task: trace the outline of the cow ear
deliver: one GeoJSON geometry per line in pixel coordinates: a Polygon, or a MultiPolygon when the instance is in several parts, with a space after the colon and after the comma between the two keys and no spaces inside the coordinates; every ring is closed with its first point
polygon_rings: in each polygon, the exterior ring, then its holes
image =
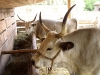
{"type": "Polygon", "coordinates": [[[74,43],[70,42],[63,42],[59,44],[59,47],[64,51],[68,50],[74,47],[74,43]]]}

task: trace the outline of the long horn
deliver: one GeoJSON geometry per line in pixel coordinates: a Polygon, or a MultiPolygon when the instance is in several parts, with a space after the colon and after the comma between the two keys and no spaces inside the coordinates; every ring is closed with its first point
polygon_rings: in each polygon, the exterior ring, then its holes
{"type": "Polygon", "coordinates": [[[24,22],[26,21],[24,20],[23,20],[17,15],[20,20],[24,22]]]}
{"type": "Polygon", "coordinates": [[[41,11],[39,17],[39,21],[45,31],[48,32],[51,30],[47,28],[42,21],[41,15],[41,11]]]}
{"type": "Polygon", "coordinates": [[[31,23],[35,21],[37,16],[37,13],[34,18],[31,22],[31,23]]]}
{"type": "Polygon", "coordinates": [[[65,35],[66,33],[66,22],[69,14],[72,9],[76,4],[72,6],[67,12],[64,17],[62,24],[62,29],[60,33],[55,36],[58,38],[59,38],[65,35]]]}

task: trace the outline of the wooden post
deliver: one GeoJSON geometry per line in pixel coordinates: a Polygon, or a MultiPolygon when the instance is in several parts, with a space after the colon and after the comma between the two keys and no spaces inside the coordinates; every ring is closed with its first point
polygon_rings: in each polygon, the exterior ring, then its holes
{"type": "MultiPolygon", "coordinates": [[[[71,4],[70,2],[72,1],[68,0],[67,0],[68,2],[68,10],[70,8],[71,4]]],[[[71,14],[70,12],[68,18],[71,18],[71,14]]]]}
{"type": "Polygon", "coordinates": [[[32,49],[37,49],[36,38],[35,32],[34,34],[33,32],[32,41],[32,49]]]}
{"type": "MultiPolygon", "coordinates": [[[[38,75],[38,74],[35,67],[31,64],[30,63],[29,74],[30,75],[38,75]]],[[[32,40],[32,49],[36,49],[35,50],[37,49],[36,41],[36,37],[35,33],[33,33],[32,40]]]]}

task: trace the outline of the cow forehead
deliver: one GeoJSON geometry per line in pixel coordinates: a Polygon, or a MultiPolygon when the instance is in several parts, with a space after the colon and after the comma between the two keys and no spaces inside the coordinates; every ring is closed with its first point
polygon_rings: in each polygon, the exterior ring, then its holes
{"type": "Polygon", "coordinates": [[[29,28],[31,24],[31,22],[25,22],[25,28],[29,28]]]}
{"type": "Polygon", "coordinates": [[[50,31],[49,33],[48,31],[47,37],[42,41],[40,46],[39,51],[43,53],[48,49],[46,48],[52,47],[55,42],[57,39],[56,37],[55,39],[55,35],[58,33],[54,31],[50,31]]]}

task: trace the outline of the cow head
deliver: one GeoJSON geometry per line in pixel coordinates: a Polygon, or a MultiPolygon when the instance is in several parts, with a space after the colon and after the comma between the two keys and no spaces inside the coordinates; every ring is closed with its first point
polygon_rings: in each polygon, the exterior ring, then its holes
{"type": "Polygon", "coordinates": [[[34,29],[31,27],[32,23],[36,20],[37,15],[37,13],[32,21],[27,21],[23,20],[17,15],[19,19],[25,23],[25,27],[26,35],[28,35],[32,32],[33,32],[34,29]]]}
{"type": "MultiPolygon", "coordinates": [[[[38,50],[34,55],[32,58],[32,61],[33,65],[37,67],[37,68],[40,67],[44,66],[47,67],[51,67],[51,69],[53,65],[58,63],[65,62],[63,61],[67,59],[65,58],[63,58],[62,51],[68,50],[74,47],[74,44],[73,43],[69,41],[70,42],[63,42],[61,39],[62,37],[66,35],[66,29],[67,29],[65,24],[66,24],[67,19],[68,15],[72,9],[75,5],[73,5],[67,12],[65,15],[65,16],[62,23],[62,28],[60,33],[55,32],[57,31],[52,31],[47,28],[43,23],[41,19],[40,23],[41,23],[43,28],[44,28],[47,33],[47,36],[42,42],[39,49],[38,50]]],[[[40,16],[41,18],[41,15],[40,16]]]]}

